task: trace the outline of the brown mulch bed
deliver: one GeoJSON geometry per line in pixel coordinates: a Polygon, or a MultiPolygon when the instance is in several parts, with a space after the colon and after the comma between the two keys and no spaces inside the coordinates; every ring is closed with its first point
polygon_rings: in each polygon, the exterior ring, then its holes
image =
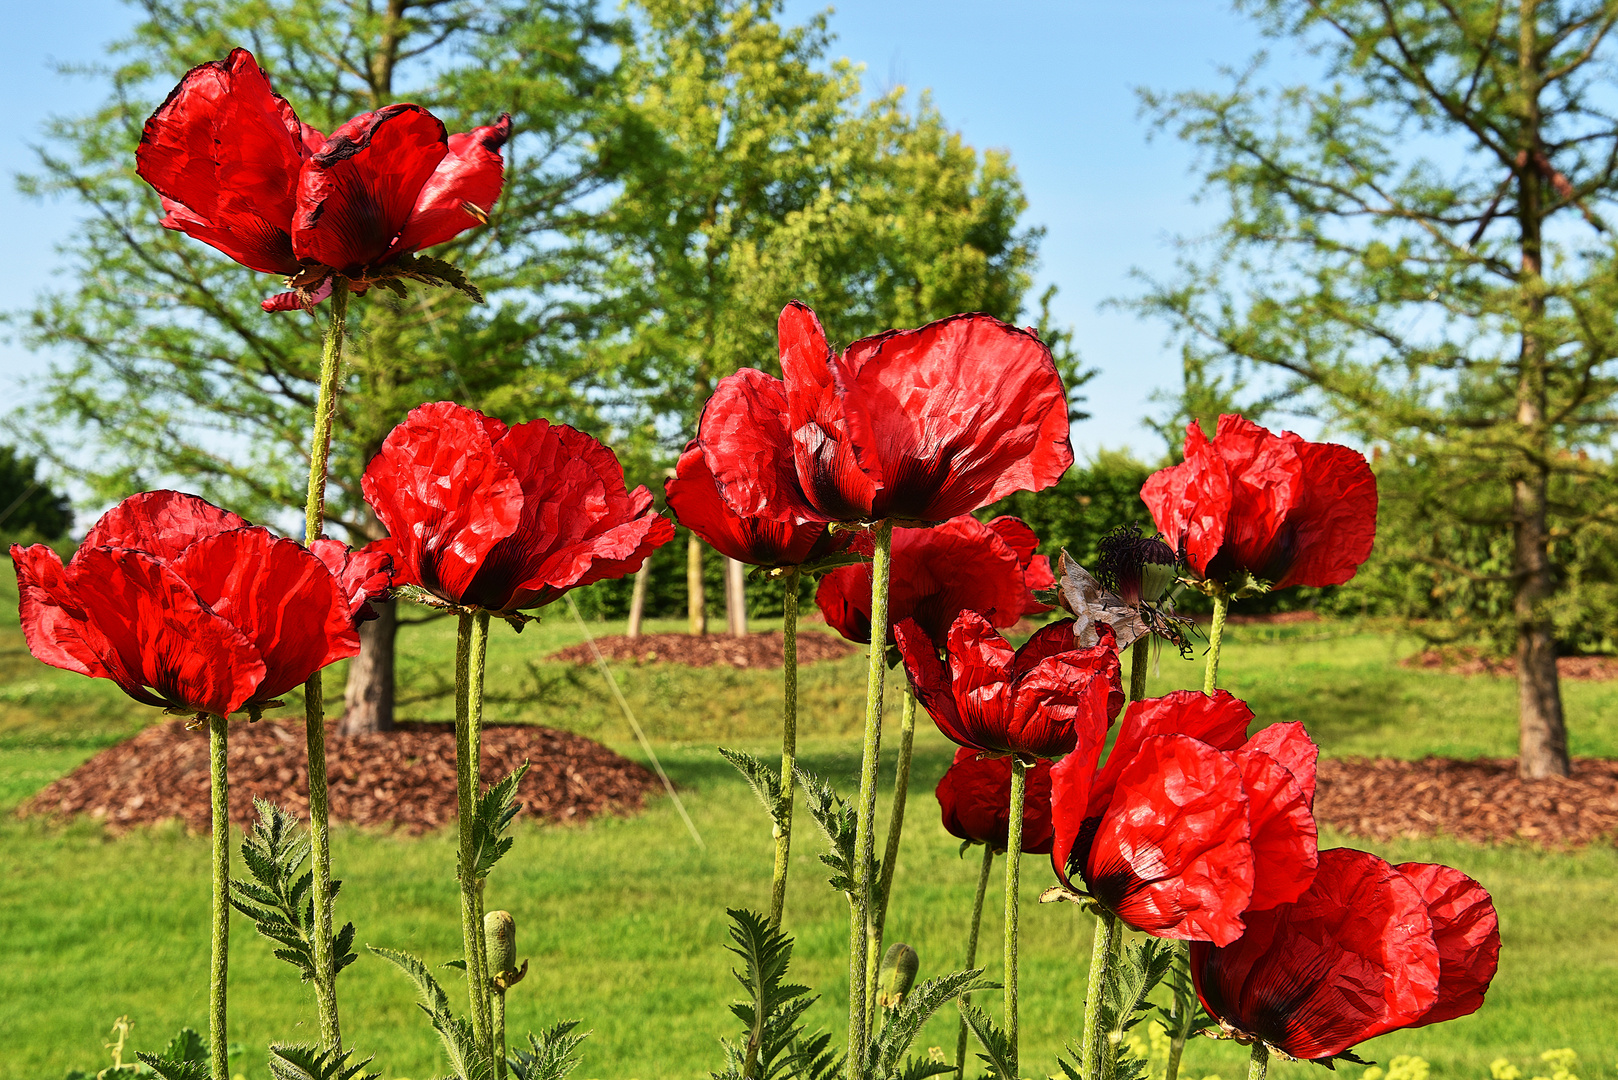
{"type": "MultiPolygon", "coordinates": [[[[1294,611],[1248,614],[1232,613],[1227,618],[1227,625],[1286,625],[1321,622],[1324,618],[1315,610],[1296,610],[1294,611]]],[[[1211,612],[1194,613],[1190,617],[1199,624],[1210,624],[1212,617],[1211,612]]]]}
{"type": "MultiPolygon", "coordinates": [[[[52,783],[18,809],[21,815],[84,815],[104,821],[114,832],[175,817],[196,832],[209,828],[209,739],[206,731],[187,731],[179,719],[150,727],[132,739],[102,751],[72,773],[52,783]]],[[[402,723],[391,733],[326,737],[331,817],[361,825],[391,825],[416,834],[454,822],[457,806],[453,723],[402,723]]],[[[531,765],[518,790],[524,813],[555,821],[581,821],[604,812],[628,813],[640,809],[645,795],[662,787],[653,772],[582,736],[532,725],[493,725],[483,729],[481,779],[490,783],[507,775],[526,759],[531,765]]],[[[304,725],[296,722],[263,721],[230,725],[227,763],[231,820],[246,827],[255,817],[251,800],[257,795],[307,817],[307,770],[304,725]]]]}
{"type": "MultiPolygon", "coordinates": [[[[1401,666],[1466,675],[1481,674],[1515,676],[1517,667],[1514,657],[1500,657],[1485,655],[1471,649],[1434,649],[1426,650],[1400,660],[1401,666]]],[[[1567,656],[1556,659],[1559,678],[1586,681],[1605,681],[1618,680],[1618,656],[1567,656]]]]}
{"type": "Polygon", "coordinates": [[[1431,757],[1417,761],[1359,758],[1323,759],[1319,762],[1315,817],[1347,833],[1383,840],[1440,834],[1482,842],[1520,840],[1555,849],[1618,839],[1618,759],[1574,758],[1571,777],[1531,781],[1518,779],[1516,759],[1482,759],[1467,761],[1431,757]]]}
{"type": "MultiPolygon", "coordinates": [[[[711,633],[701,636],[675,633],[645,634],[633,639],[620,635],[596,638],[594,643],[608,661],[663,662],[700,667],[727,665],[739,668],[780,668],[783,662],[783,638],[781,632],[754,632],[742,638],[725,633],[711,633]]],[[[798,665],[838,659],[862,651],[862,647],[825,633],[811,632],[797,635],[798,665]]],[[[551,654],[548,659],[581,664],[593,664],[594,656],[588,643],[581,643],[551,654]]]]}

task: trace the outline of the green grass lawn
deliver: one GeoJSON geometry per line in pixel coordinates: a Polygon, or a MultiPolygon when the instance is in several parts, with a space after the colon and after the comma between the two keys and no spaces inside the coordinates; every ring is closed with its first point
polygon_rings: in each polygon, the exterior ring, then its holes
{"type": "MultiPolygon", "coordinates": [[[[617,676],[705,839],[698,851],[666,798],[636,817],[565,827],[519,823],[516,847],[490,878],[489,904],[513,911],[531,974],[509,997],[513,1032],[574,1016],[591,1029],[581,1078],[699,1077],[722,1062],[716,1037],[734,1033],[724,907],[767,903],[770,839],[761,809],[712,747],[722,743],[769,754],[775,737],[779,673],[618,665],[617,676]]],[[[67,1068],[100,1068],[112,1020],[129,1015],[136,1049],[155,1049],[181,1024],[205,1026],[207,841],[166,826],[111,839],[98,826],[19,820],[9,811],[29,793],[157,717],[105,684],[44,667],[27,656],[15,623],[15,590],[6,574],[0,592],[0,984],[0,1079],[57,1080],[67,1068]]],[[[1496,896],[1505,941],[1500,972],[1484,1010],[1469,1018],[1366,1043],[1364,1057],[1422,1054],[1438,1076],[1486,1078],[1495,1058],[1545,1076],[1540,1051],[1567,1046],[1579,1052],[1581,1080],[1618,1078],[1618,851],[1608,846],[1569,854],[1438,840],[1377,845],[1331,836],[1392,858],[1446,861],[1479,878],[1496,896]]],[[[1252,704],[1261,721],[1303,719],[1328,754],[1510,755],[1515,747],[1513,683],[1401,669],[1393,661],[1414,646],[1389,633],[1345,624],[1307,624],[1283,628],[1235,627],[1226,642],[1223,682],[1252,704]]],[[[460,951],[452,837],[447,832],[418,839],[339,827],[334,840],[335,871],[345,882],[338,913],[359,925],[358,941],[408,950],[438,964],[460,951]]],[[[889,936],[918,948],[925,976],[953,969],[960,960],[977,864],[940,828],[931,792],[953,749],[923,721],[889,936]]],[[[595,670],[546,663],[545,654],[582,637],[564,608],[518,636],[497,623],[490,646],[490,720],[536,721],[594,736],[633,758],[642,757],[595,670]]],[[[1033,903],[1050,878],[1047,860],[1029,856],[1023,867],[1023,1061],[1030,1076],[1054,1073],[1056,1053],[1078,1030],[1089,951],[1089,919],[1069,906],[1033,903]]],[[[340,980],[345,1036],[391,1078],[441,1077],[445,1068],[407,982],[389,965],[366,954],[340,980]]],[[[809,1023],[840,1032],[846,981],[846,904],[825,885],[812,823],[800,814],[786,923],[798,942],[793,976],[821,993],[809,1023]]],[[[262,1080],[265,1043],[313,1039],[313,1000],[242,919],[233,922],[231,1038],[246,1047],[234,1071],[262,1080]]],[[[852,658],[803,670],[804,763],[853,792],[864,661],[852,658]]],[[[447,720],[453,625],[447,620],[408,630],[401,640],[403,716],[447,720]]],[[[1618,755],[1618,686],[1573,683],[1565,687],[1574,753],[1618,755]]],[[[1186,1077],[1242,1076],[1246,1055],[1230,1044],[1201,1039],[1188,1047],[1186,1077]]],[[[1152,692],[1200,683],[1200,665],[1166,654],[1152,692]]],[[[917,1048],[954,1047],[953,1013],[925,1030],[917,1048]]],[[[987,915],[983,959],[999,978],[998,911],[987,915]]],[[[1286,1080],[1316,1075],[1312,1067],[1276,1065],[1286,1080]]]]}

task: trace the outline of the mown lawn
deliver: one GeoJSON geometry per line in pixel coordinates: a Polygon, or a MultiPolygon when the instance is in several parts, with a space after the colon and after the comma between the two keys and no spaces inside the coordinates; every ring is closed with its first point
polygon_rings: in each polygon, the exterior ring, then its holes
{"type": "MultiPolygon", "coordinates": [[[[733,1033],[725,906],[766,904],[769,834],[753,796],[712,750],[716,743],[769,753],[776,723],[778,673],[617,666],[623,686],[707,844],[698,851],[666,798],[638,816],[564,828],[520,823],[515,848],[490,881],[489,902],[513,911],[531,974],[509,997],[512,1031],[579,1016],[591,1031],[581,1078],[700,1077],[721,1063],[716,1037],[733,1033]]],[[[164,827],[111,839],[95,824],[18,820],[10,809],[51,779],[156,718],[108,685],[43,667],[25,655],[8,574],[0,592],[0,1041],[0,1079],[57,1080],[68,1068],[100,1068],[112,1020],[129,1015],[136,1049],[156,1049],[179,1024],[205,1025],[206,840],[164,827]]],[[[1506,943],[1491,1000],[1475,1017],[1366,1043],[1364,1057],[1422,1054],[1437,1075],[1485,1079],[1495,1058],[1546,1076],[1539,1052],[1566,1046],[1579,1052],[1582,1080],[1618,1077],[1618,849],[1557,853],[1438,840],[1367,846],[1394,860],[1438,859],[1466,869],[1495,893],[1506,943]]],[[[1308,624],[1280,629],[1237,627],[1225,651],[1225,684],[1249,700],[1262,721],[1303,719],[1328,754],[1511,755],[1515,741],[1513,683],[1400,669],[1393,661],[1412,646],[1392,634],[1350,625],[1308,624]]],[[[410,950],[437,964],[459,953],[453,841],[447,833],[417,839],[340,827],[333,843],[342,917],[357,922],[360,941],[410,950]]],[[[918,949],[925,977],[958,964],[977,866],[939,826],[931,792],[952,748],[924,724],[889,935],[918,949]]],[[[595,671],[544,662],[547,652],[581,638],[565,608],[518,636],[497,624],[490,652],[491,720],[536,721],[594,736],[633,758],[641,755],[595,671]]],[[[1030,1076],[1054,1073],[1056,1053],[1076,1033],[1089,948],[1088,920],[1066,906],[1033,903],[1050,879],[1047,862],[1031,856],[1024,865],[1023,1059],[1030,1076]]],[[[440,1077],[445,1069],[405,979],[368,954],[341,977],[345,1035],[390,1078],[440,1077]]],[[[812,823],[800,815],[787,920],[798,941],[794,976],[822,994],[809,1023],[840,1031],[846,967],[846,905],[824,885],[812,823]]],[[[311,999],[239,918],[233,925],[233,1038],[246,1047],[234,1070],[261,1080],[265,1043],[313,1038],[311,999]]],[[[863,663],[853,658],[804,669],[805,764],[853,791],[863,663]]],[[[402,639],[404,715],[447,719],[453,626],[444,621],[410,629],[402,639]]],[[[1618,755],[1618,686],[1573,683],[1565,688],[1575,753],[1618,755]]],[[[1188,1048],[1186,1076],[1241,1076],[1245,1056],[1231,1044],[1202,1040],[1188,1048]]],[[[1152,690],[1199,684],[1201,667],[1168,654],[1152,690]]],[[[928,1027],[918,1045],[954,1048],[950,1016],[928,1027]]],[[[988,929],[981,955],[998,978],[998,931],[988,929]]],[[[1278,1065],[1276,1076],[1303,1078],[1312,1068],[1278,1065]]]]}

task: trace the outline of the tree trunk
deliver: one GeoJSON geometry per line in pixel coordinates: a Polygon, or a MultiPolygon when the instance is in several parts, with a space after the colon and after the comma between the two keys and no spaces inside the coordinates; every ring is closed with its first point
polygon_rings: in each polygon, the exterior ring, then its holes
{"type": "Polygon", "coordinates": [[[388,599],[370,602],[380,617],[359,626],[360,652],[351,663],[345,691],[345,710],[339,721],[339,732],[344,736],[394,730],[395,658],[395,641],[397,629],[397,600],[388,599]]]}
{"type": "Polygon", "coordinates": [[[1555,653],[1554,627],[1542,604],[1555,591],[1548,552],[1547,505],[1550,439],[1545,418],[1548,361],[1540,334],[1545,312],[1542,257],[1543,223],[1546,213],[1540,132],[1541,53],[1537,42],[1536,0],[1521,0],[1519,16],[1519,65],[1523,106],[1523,141],[1518,162],[1519,221],[1522,251],[1519,284],[1523,317],[1517,389],[1516,416],[1523,453],[1513,481],[1515,655],[1518,667],[1520,748],[1519,775],[1529,779],[1569,775],[1570,765],[1555,653]]]}
{"type": "Polygon", "coordinates": [[[744,638],[748,633],[746,603],[745,564],[727,556],[726,561],[726,598],[728,629],[731,635],[744,638]]]}
{"type": "Polygon", "coordinates": [[[641,635],[646,595],[650,576],[650,553],[635,575],[626,636],[631,639],[636,639],[641,635]]]}
{"type": "Polygon", "coordinates": [[[688,604],[689,632],[693,635],[705,635],[707,631],[702,565],[702,541],[693,533],[689,536],[688,547],[688,604]]]}

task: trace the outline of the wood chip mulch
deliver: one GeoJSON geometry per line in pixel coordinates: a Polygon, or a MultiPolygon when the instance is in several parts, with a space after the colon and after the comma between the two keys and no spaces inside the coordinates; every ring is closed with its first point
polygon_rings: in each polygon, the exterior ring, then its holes
{"type": "Polygon", "coordinates": [[[1319,763],[1315,811],[1317,819],[1350,834],[1382,840],[1443,835],[1481,842],[1524,841],[1548,848],[1564,848],[1599,842],[1618,843],[1618,759],[1574,758],[1571,777],[1529,781],[1518,779],[1516,759],[1482,759],[1467,761],[1431,757],[1417,761],[1358,758],[1322,759],[1319,763]]]}
{"type": "MultiPolygon", "coordinates": [[[[738,668],[781,668],[783,661],[783,638],[780,632],[755,632],[741,638],[724,633],[710,633],[702,636],[675,633],[645,634],[633,639],[618,634],[595,639],[596,646],[607,660],[639,663],[660,662],[699,667],[726,665],[738,668]]],[[[863,647],[826,633],[810,632],[797,635],[798,665],[838,659],[863,651],[863,647]]],[[[588,643],[580,643],[551,654],[549,659],[580,664],[594,664],[594,656],[588,643]]]]}
{"type": "MultiPolygon", "coordinates": [[[[1400,660],[1401,666],[1465,675],[1485,674],[1503,676],[1515,676],[1517,667],[1514,657],[1499,657],[1482,654],[1474,650],[1428,649],[1400,660]]],[[[1605,681],[1618,680],[1618,656],[1567,656],[1556,659],[1559,678],[1586,681],[1605,681]]]]}
{"type": "MultiPolygon", "coordinates": [[[[130,740],[104,750],[70,774],[50,784],[18,809],[19,815],[88,815],[118,833],[137,825],[177,818],[195,832],[208,830],[210,801],[207,731],[187,731],[180,720],[152,726],[130,740]]],[[[453,723],[400,723],[393,732],[354,736],[326,735],[331,818],[361,825],[389,825],[415,834],[453,823],[457,808],[453,723]]],[[[483,729],[481,779],[490,783],[507,775],[526,759],[531,765],[518,790],[524,813],[553,821],[581,821],[604,812],[627,813],[639,810],[647,793],[663,790],[652,771],[582,736],[533,725],[493,725],[483,729]]],[[[307,820],[307,763],[303,723],[266,721],[230,725],[227,762],[231,820],[245,827],[254,820],[253,795],[281,804],[307,820]]]]}

